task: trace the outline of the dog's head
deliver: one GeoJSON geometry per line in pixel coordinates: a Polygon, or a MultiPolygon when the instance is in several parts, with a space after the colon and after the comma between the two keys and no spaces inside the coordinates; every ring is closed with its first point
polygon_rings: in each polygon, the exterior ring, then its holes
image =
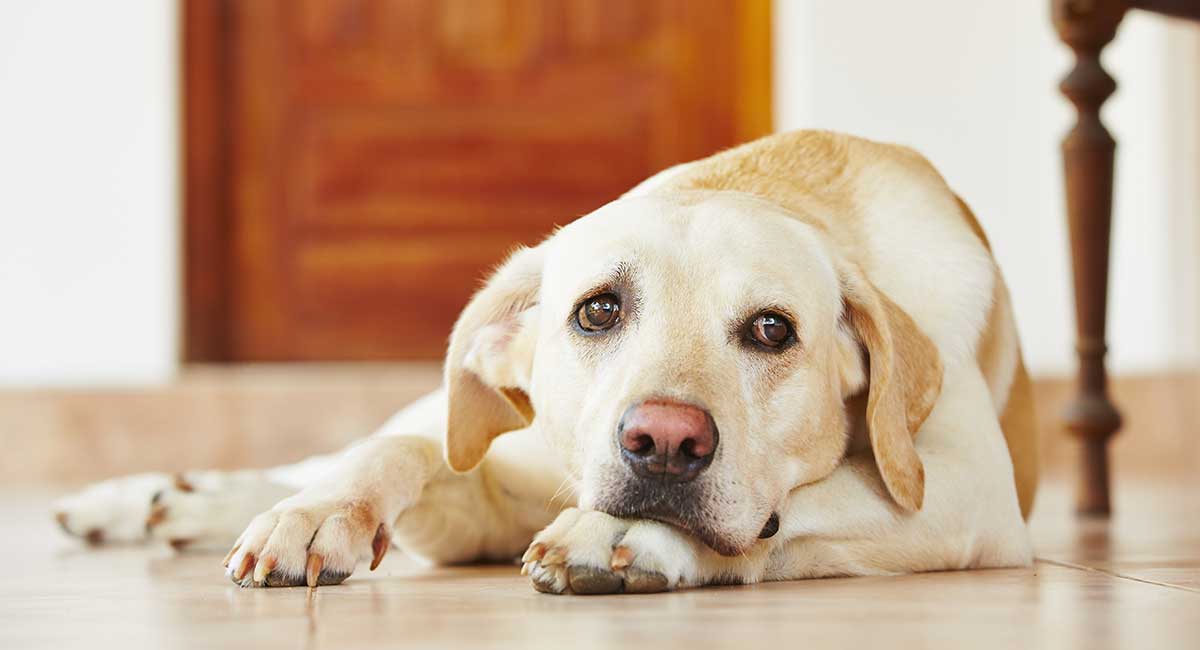
{"type": "Polygon", "coordinates": [[[922,506],[923,470],[911,440],[938,395],[941,373],[936,349],[901,309],[880,293],[853,263],[841,257],[819,229],[768,203],[742,194],[698,192],[621,199],[562,229],[537,247],[518,251],[493,276],[462,313],[452,336],[446,367],[450,406],[446,452],[450,466],[464,472],[480,462],[494,436],[531,425],[548,439],[578,482],[580,505],[620,516],[653,518],[681,526],[722,554],[736,554],[750,547],[792,488],[824,478],[841,462],[848,443],[846,400],[866,392],[865,422],[884,485],[897,504],[912,511],[922,506]]]}

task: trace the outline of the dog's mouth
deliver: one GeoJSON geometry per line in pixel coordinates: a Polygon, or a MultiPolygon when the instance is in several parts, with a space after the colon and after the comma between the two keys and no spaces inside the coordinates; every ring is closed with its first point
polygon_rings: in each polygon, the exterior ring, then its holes
{"type": "Polygon", "coordinates": [[[718,553],[725,556],[735,556],[743,554],[746,549],[744,545],[739,544],[705,524],[679,518],[671,514],[647,513],[640,517],[657,521],[677,527],[703,543],[718,553]]]}
{"type": "Polygon", "coordinates": [[[716,552],[725,556],[735,556],[743,554],[757,539],[774,534],[770,521],[778,522],[774,515],[764,523],[762,533],[757,530],[746,535],[730,534],[736,531],[722,530],[710,523],[717,520],[709,511],[703,488],[696,485],[678,485],[665,489],[661,486],[647,486],[641,482],[631,481],[617,490],[607,491],[598,498],[592,507],[615,517],[649,519],[676,527],[697,539],[716,552]]]}

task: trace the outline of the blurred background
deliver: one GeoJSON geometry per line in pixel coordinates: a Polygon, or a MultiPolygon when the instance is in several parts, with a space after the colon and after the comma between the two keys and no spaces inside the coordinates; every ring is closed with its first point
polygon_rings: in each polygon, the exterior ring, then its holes
{"type": "MultiPolygon", "coordinates": [[[[128,0],[116,4],[63,0],[8,0],[0,5],[0,445],[21,452],[0,458],[0,482],[79,481],[135,470],[273,464],[336,446],[370,431],[392,410],[434,385],[449,326],[484,272],[517,242],[528,243],[614,198],[650,173],[777,130],[824,127],[913,146],[930,158],[979,216],[1008,279],[1029,366],[1036,378],[1047,458],[1053,470],[1070,451],[1057,420],[1074,367],[1073,309],[1059,144],[1075,115],[1056,87],[1073,60],[1054,32],[1046,0],[1000,2],[823,0],[128,0]]],[[[1103,58],[1121,86],[1103,114],[1118,143],[1108,336],[1116,397],[1130,425],[1117,440],[1117,466],[1197,460],[1195,371],[1200,353],[1200,195],[1200,28],[1134,11],[1103,58]]]]}

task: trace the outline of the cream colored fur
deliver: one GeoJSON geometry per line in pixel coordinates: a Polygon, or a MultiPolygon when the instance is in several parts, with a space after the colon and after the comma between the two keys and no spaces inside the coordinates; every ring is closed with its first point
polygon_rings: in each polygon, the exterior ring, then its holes
{"type": "MultiPolygon", "coordinates": [[[[314,555],[321,583],[339,582],[389,541],[418,556],[445,563],[523,557],[535,587],[549,592],[650,591],[720,583],[1027,565],[1032,558],[1025,523],[1037,478],[1031,404],[1007,292],[975,218],[926,161],[910,150],[825,132],[795,132],[774,136],[656,175],[623,197],[562,229],[535,248],[518,250],[468,306],[455,329],[447,358],[446,388],[401,412],[382,431],[340,455],[250,475],[263,486],[295,486],[299,491],[253,519],[237,540],[227,570],[243,586],[297,585],[313,579],[314,555]],[[615,422],[629,405],[651,396],[675,398],[707,407],[721,430],[718,454],[695,484],[703,499],[694,518],[676,525],[619,515],[625,475],[613,441],[615,422]],[[768,306],[792,315],[799,343],[778,355],[747,349],[730,336],[730,325],[768,306]],[[614,286],[627,294],[620,331],[607,338],[582,338],[570,325],[576,304],[614,286]],[[772,512],[780,517],[778,534],[758,539],[772,512]]],[[[133,540],[151,494],[170,504],[181,495],[164,477],[114,481],[62,502],[64,526],[77,535],[107,524],[133,540]]],[[[163,530],[204,530],[190,541],[218,542],[230,525],[187,526],[190,511],[167,507],[145,536],[179,539],[163,530]]],[[[229,491],[217,475],[198,496],[217,500],[229,491]]]]}

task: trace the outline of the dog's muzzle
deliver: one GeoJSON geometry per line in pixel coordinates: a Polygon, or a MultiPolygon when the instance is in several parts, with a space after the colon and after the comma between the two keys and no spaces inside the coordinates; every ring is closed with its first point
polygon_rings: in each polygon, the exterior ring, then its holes
{"type": "Polygon", "coordinates": [[[665,399],[648,399],[629,407],[622,416],[616,430],[617,441],[623,461],[639,477],[662,483],[680,484],[692,481],[711,464],[719,441],[718,429],[709,412],[697,406],[665,399]]]}

